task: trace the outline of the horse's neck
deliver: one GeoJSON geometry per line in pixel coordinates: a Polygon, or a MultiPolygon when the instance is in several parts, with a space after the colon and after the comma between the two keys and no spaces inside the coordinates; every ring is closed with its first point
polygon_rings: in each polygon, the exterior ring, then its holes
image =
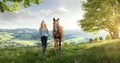
{"type": "Polygon", "coordinates": [[[59,30],[62,30],[62,32],[64,28],[61,26],[59,26],[59,30]]]}

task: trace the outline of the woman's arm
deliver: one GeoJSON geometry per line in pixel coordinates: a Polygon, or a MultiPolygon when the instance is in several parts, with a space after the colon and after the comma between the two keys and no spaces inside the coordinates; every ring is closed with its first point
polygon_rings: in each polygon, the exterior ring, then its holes
{"type": "Polygon", "coordinates": [[[48,29],[47,31],[47,35],[50,36],[49,31],[48,29]]]}

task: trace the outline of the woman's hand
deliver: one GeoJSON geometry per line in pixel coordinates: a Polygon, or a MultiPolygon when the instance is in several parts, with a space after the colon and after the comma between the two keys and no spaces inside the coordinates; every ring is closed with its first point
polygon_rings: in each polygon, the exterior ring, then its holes
{"type": "Polygon", "coordinates": [[[39,41],[41,41],[41,38],[39,38],[39,41]]]}

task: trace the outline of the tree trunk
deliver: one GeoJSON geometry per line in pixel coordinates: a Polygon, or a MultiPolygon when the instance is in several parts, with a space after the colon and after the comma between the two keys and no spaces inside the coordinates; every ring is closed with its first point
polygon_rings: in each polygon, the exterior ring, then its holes
{"type": "MultiPolygon", "coordinates": [[[[113,16],[116,16],[114,22],[114,27],[113,28],[110,32],[112,31],[112,33],[110,33],[110,34],[113,40],[114,39],[118,39],[119,37],[119,28],[118,28],[120,24],[118,18],[117,19],[118,15],[117,17],[118,13],[118,11],[114,6],[113,9],[113,16]]],[[[119,4],[120,0],[115,0],[117,5],[119,4]]]]}
{"type": "Polygon", "coordinates": [[[113,33],[113,39],[118,39],[119,37],[119,33],[117,31],[113,33]]]}
{"type": "Polygon", "coordinates": [[[112,31],[108,32],[110,33],[110,35],[112,38],[113,40],[113,35],[112,31]]]}
{"type": "Polygon", "coordinates": [[[118,39],[119,37],[119,32],[118,28],[114,28],[114,31],[113,29],[111,34],[110,32],[110,34],[113,40],[114,39],[118,39]]]}

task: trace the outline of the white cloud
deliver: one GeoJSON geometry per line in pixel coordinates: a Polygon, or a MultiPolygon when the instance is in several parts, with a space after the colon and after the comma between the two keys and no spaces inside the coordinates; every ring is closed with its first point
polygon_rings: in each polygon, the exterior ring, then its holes
{"type": "Polygon", "coordinates": [[[50,9],[46,10],[40,10],[41,17],[42,16],[48,16],[57,15],[61,15],[62,13],[62,15],[70,12],[69,11],[67,8],[66,8],[62,6],[58,7],[57,9],[53,10],[50,9]]]}
{"type": "Polygon", "coordinates": [[[65,13],[69,12],[69,10],[61,6],[62,7],[60,7],[56,10],[60,12],[65,12],[65,13]]]}
{"type": "Polygon", "coordinates": [[[37,20],[37,17],[39,17],[39,14],[36,13],[31,11],[32,10],[20,10],[20,11],[9,13],[11,12],[1,13],[0,14],[0,28],[35,28],[37,26],[36,23],[39,23],[39,20],[37,20]]]}
{"type": "Polygon", "coordinates": [[[37,14],[34,13],[29,10],[25,11],[21,10],[16,12],[11,12],[1,13],[0,11],[0,21],[4,22],[5,21],[12,22],[10,21],[15,21],[21,19],[29,19],[36,18],[37,14]]]}
{"type": "Polygon", "coordinates": [[[40,10],[40,14],[43,16],[48,16],[54,13],[53,12],[52,10],[40,10]]]}

